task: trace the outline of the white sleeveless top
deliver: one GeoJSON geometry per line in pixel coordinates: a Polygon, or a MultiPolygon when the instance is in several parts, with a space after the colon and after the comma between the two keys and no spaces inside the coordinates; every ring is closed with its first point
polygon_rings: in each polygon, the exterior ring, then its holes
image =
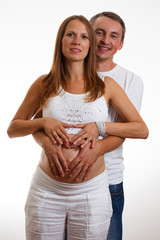
{"type": "MultiPolygon", "coordinates": [[[[44,106],[43,107],[43,117],[48,117],[64,123],[73,124],[80,124],[99,121],[105,121],[106,123],[108,116],[108,107],[105,99],[104,96],[101,97],[92,102],[86,102],[85,99],[86,95],[87,97],[87,93],[81,94],[73,94],[65,91],[62,88],[60,92],[57,96],[51,97],[46,101],[44,106]]],[[[70,134],[76,134],[82,129],[78,128],[66,128],[66,131],[70,134]]]]}

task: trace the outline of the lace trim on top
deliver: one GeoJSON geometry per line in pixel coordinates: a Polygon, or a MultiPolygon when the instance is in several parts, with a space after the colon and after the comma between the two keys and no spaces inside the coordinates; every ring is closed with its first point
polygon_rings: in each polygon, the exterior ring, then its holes
{"type": "MultiPolygon", "coordinates": [[[[43,108],[43,117],[47,117],[52,118],[61,122],[62,122],[75,125],[76,124],[80,124],[98,121],[107,121],[108,113],[108,109],[106,101],[103,95],[102,97],[101,97],[92,102],[85,102],[85,98],[87,95],[87,93],[81,94],[74,94],[64,91],[64,89],[60,89],[60,91],[58,95],[54,97],[50,97],[46,102],[44,107],[43,108]]],[[[78,128],[66,128],[66,131],[70,134],[76,134],[82,129],[78,128]]]]}

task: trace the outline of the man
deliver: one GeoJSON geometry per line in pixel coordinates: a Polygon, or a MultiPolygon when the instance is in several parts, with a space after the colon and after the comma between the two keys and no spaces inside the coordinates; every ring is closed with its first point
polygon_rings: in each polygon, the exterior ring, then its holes
{"type": "MultiPolygon", "coordinates": [[[[102,75],[111,77],[122,87],[138,111],[140,110],[143,92],[143,85],[142,81],[138,76],[114,63],[113,60],[115,53],[123,47],[124,38],[125,34],[125,25],[123,21],[119,16],[114,13],[108,12],[105,12],[98,14],[91,18],[91,22],[93,26],[95,33],[96,46],[97,64],[97,71],[102,73],[102,75]]],[[[113,151],[106,154],[105,155],[106,168],[108,173],[109,181],[109,186],[111,194],[113,209],[113,215],[111,221],[108,237],[107,240],[118,240],[122,239],[122,215],[124,202],[123,183],[123,171],[124,169],[122,151],[122,139],[117,140],[120,146],[113,151]]],[[[115,122],[117,117],[117,115],[114,109],[109,109],[109,117],[108,121],[115,122]]],[[[118,120],[116,121],[120,121],[120,117],[118,120]]]]}
{"type": "MultiPolygon", "coordinates": [[[[137,109],[140,110],[143,91],[143,85],[142,81],[138,76],[116,64],[113,61],[114,56],[119,49],[120,51],[123,46],[125,33],[125,25],[122,19],[117,14],[110,12],[104,12],[96,15],[91,18],[91,23],[93,27],[95,34],[97,65],[97,71],[99,75],[111,77],[121,86],[137,109]]],[[[124,169],[122,151],[122,144],[124,139],[114,136],[107,136],[106,138],[100,141],[96,142],[94,148],[90,148],[88,143],[84,148],[83,147],[77,156],[71,164],[70,169],[72,176],[74,175],[78,178],[84,175],[87,177],[88,173],[99,155],[106,153],[105,158],[106,168],[108,173],[109,185],[112,200],[113,214],[108,235],[107,240],[122,240],[122,215],[124,202],[123,183],[123,171],[124,169]],[[75,175],[81,169],[79,176],[75,175]]],[[[34,135],[36,141],[43,147],[48,158],[49,162],[58,162],[65,165],[65,160],[63,155],[49,139],[48,137],[39,132],[34,135]]],[[[108,121],[115,122],[123,122],[123,121],[113,108],[110,108],[108,121]]],[[[97,133],[97,127],[93,125],[91,131],[97,133]]],[[[62,174],[63,171],[61,167],[58,171],[62,174]]]]}

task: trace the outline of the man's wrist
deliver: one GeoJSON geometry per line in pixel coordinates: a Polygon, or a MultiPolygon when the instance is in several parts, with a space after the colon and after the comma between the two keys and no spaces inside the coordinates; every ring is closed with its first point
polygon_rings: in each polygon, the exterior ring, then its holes
{"type": "Polygon", "coordinates": [[[43,142],[42,140],[41,146],[44,150],[45,149],[50,145],[54,145],[53,144],[51,140],[48,136],[44,136],[46,137],[43,137],[43,142]]]}
{"type": "Polygon", "coordinates": [[[94,147],[98,156],[98,157],[104,154],[103,148],[102,145],[103,147],[102,140],[100,140],[95,143],[95,147],[94,147]]]}

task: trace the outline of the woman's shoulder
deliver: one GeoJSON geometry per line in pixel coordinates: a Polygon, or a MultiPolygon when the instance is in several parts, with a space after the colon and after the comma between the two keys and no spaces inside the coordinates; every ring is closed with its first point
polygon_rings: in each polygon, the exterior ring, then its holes
{"type": "Polygon", "coordinates": [[[112,96],[119,93],[119,92],[121,88],[115,80],[107,76],[107,77],[104,78],[105,88],[105,97],[109,100],[111,97],[112,96]]]}
{"type": "Polygon", "coordinates": [[[35,84],[37,81],[37,83],[41,82],[46,78],[48,74],[44,74],[40,76],[35,80],[35,84]]]}
{"type": "Polygon", "coordinates": [[[106,76],[105,75],[104,80],[105,87],[111,87],[115,85],[117,85],[116,81],[110,77],[106,76]]]}
{"type": "Polygon", "coordinates": [[[41,87],[43,80],[46,78],[47,74],[42,74],[44,75],[39,76],[33,83],[31,86],[31,88],[34,88],[41,87]]]}
{"type": "Polygon", "coordinates": [[[104,78],[105,87],[110,88],[120,88],[119,84],[112,78],[107,76],[104,78]]]}
{"type": "Polygon", "coordinates": [[[28,92],[30,94],[35,94],[35,97],[38,93],[38,95],[41,94],[42,88],[42,82],[45,78],[47,75],[48,74],[44,74],[44,75],[39,76],[32,84],[29,89],[28,92]]]}

